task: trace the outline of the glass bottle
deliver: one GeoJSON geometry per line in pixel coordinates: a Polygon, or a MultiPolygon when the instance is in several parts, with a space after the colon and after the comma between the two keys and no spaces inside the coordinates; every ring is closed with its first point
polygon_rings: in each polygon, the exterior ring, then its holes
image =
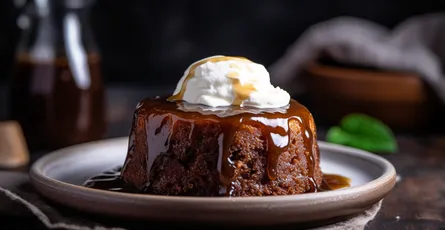
{"type": "Polygon", "coordinates": [[[95,43],[89,23],[89,11],[93,2],[84,0],[30,0],[25,6],[24,14],[19,21],[19,26],[24,27],[17,50],[11,80],[10,110],[12,119],[18,121],[21,125],[30,149],[52,149],[89,141],[100,139],[105,131],[104,104],[104,93],[100,65],[100,56],[95,43]]]}

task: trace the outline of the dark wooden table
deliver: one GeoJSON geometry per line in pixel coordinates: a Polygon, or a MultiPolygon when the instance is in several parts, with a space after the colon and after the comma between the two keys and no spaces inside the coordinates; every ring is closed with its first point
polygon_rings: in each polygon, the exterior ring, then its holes
{"type": "MultiPolygon", "coordinates": [[[[424,135],[418,135],[406,133],[397,133],[397,138],[399,146],[399,152],[384,157],[395,165],[398,175],[398,182],[392,192],[385,198],[381,209],[376,218],[368,224],[367,229],[381,230],[386,229],[445,229],[445,135],[436,134],[424,135]]],[[[108,131],[105,138],[124,136],[128,135],[133,110],[138,101],[147,96],[159,95],[172,90],[172,88],[152,90],[133,87],[109,87],[107,92],[109,103],[107,115],[108,131]]],[[[324,140],[326,127],[318,126],[319,140],[324,140]]],[[[32,163],[47,151],[32,152],[32,163]]],[[[5,117],[5,110],[0,110],[0,119],[5,117]]],[[[0,90],[0,98],[4,98],[5,90],[0,90]]],[[[0,108],[4,108],[5,103],[0,100],[0,108]]]]}

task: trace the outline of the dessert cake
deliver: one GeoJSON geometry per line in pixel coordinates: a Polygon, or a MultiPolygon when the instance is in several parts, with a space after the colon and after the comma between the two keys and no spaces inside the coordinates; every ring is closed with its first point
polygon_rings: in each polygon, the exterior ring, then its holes
{"type": "Polygon", "coordinates": [[[172,96],[143,99],[136,107],[129,141],[128,153],[121,174],[123,181],[141,193],[186,196],[257,196],[298,194],[317,191],[322,182],[322,175],[314,120],[307,108],[290,98],[289,94],[281,89],[271,85],[268,73],[263,66],[241,57],[214,56],[193,63],[185,72],[172,96]]]}

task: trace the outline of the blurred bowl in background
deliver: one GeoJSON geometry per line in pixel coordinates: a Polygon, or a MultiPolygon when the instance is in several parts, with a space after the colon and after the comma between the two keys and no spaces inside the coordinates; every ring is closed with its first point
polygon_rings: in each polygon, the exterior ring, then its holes
{"type": "Polygon", "coordinates": [[[334,66],[317,63],[312,63],[306,67],[304,78],[308,87],[308,95],[310,99],[313,113],[318,117],[329,123],[336,123],[340,121],[342,117],[350,113],[360,112],[373,116],[381,120],[393,129],[420,129],[425,128],[430,125],[437,106],[428,87],[418,75],[413,73],[393,72],[370,69],[363,69],[356,67],[350,67],[334,66]]]}

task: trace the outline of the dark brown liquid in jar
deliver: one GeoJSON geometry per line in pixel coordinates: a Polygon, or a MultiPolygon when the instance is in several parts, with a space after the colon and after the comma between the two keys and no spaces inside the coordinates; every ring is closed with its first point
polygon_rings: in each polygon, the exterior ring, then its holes
{"type": "Polygon", "coordinates": [[[62,57],[49,60],[36,60],[25,54],[20,54],[17,59],[12,78],[10,108],[11,119],[18,120],[22,127],[30,149],[50,148],[58,148],[101,138],[105,129],[104,106],[104,91],[101,76],[99,55],[89,54],[86,59],[85,66],[70,65],[66,57],[62,57]],[[84,72],[80,74],[73,68],[84,68],[84,72]]]}

